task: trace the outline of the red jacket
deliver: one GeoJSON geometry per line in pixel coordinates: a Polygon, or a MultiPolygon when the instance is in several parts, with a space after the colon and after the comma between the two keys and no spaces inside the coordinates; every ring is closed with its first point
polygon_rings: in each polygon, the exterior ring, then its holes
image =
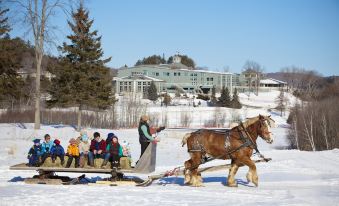
{"type": "Polygon", "coordinates": [[[105,140],[101,140],[100,142],[95,141],[97,140],[92,140],[91,143],[90,147],[90,151],[94,152],[92,151],[97,150],[102,150],[104,153],[106,150],[106,144],[105,140]]]}

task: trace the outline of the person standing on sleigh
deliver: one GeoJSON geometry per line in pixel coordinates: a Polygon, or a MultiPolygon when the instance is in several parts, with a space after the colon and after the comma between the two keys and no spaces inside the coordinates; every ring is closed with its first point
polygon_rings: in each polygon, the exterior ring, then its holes
{"type": "Polygon", "coordinates": [[[140,159],[141,157],[147,148],[151,141],[155,143],[160,141],[155,137],[154,139],[152,136],[152,134],[156,132],[151,132],[151,130],[156,130],[154,131],[159,132],[164,129],[166,128],[164,127],[154,128],[150,128],[149,123],[149,117],[146,115],[142,115],[144,116],[141,116],[138,129],[139,137],[139,142],[141,146],[141,150],[140,159]]]}

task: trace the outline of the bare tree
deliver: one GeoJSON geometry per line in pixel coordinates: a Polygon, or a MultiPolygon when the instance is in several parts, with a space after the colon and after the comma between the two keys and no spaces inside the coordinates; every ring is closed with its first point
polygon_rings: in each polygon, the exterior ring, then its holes
{"type": "Polygon", "coordinates": [[[182,127],[189,127],[191,125],[192,121],[192,116],[190,112],[186,111],[181,111],[180,114],[180,122],[182,127]]]}
{"type": "Polygon", "coordinates": [[[316,149],[314,139],[314,135],[313,130],[314,126],[313,122],[314,120],[314,116],[313,111],[310,111],[309,115],[306,119],[305,115],[306,116],[305,112],[303,115],[304,131],[305,135],[306,133],[306,138],[307,138],[312,149],[312,151],[316,151],[316,149]]]}
{"type": "Polygon", "coordinates": [[[327,129],[327,123],[325,115],[323,113],[321,123],[322,128],[323,136],[325,140],[326,145],[326,149],[329,150],[328,136],[327,138],[328,135],[327,132],[328,134],[327,129]]]}
{"type": "Polygon", "coordinates": [[[289,67],[286,67],[280,70],[283,74],[283,80],[287,82],[288,84],[288,89],[292,89],[293,92],[300,97],[305,98],[303,99],[309,100],[315,97],[316,96],[318,87],[322,84],[320,81],[320,74],[319,74],[315,71],[310,70],[306,70],[306,69],[293,66],[289,67]]]}
{"type": "Polygon", "coordinates": [[[40,105],[41,93],[40,88],[41,66],[43,57],[45,53],[45,42],[49,42],[49,38],[51,30],[53,27],[49,22],[49,20],[53,15],[57,9],[63,9],[64,11],[65,5],[61,0],[54,0],[50,1],[44,0],[12,0],[11,2],[18,4],[23,11],[24,20],[28,25],[32,33],[34,39],[35,59],[36,70],[35,83],[35,120],[34,129],[40,129],[40,105]]]}
{"type": "Polygon", "coordinates": [[[295,140],[297,149],[299,150],[299,139],[297,127],[297,118],[295,114],[293,124],[293,128],[295,136],[295,140]]]}
{"type": "Polygon", "coordinates": [[[256,94],[258,95],[259,91],[260,81],[263,75],[263,69],[260,64],[254,61],[247,60],[244,65],[243,68],[243,73],[248,76],[246,78],[249,84],[249,89],[250,91],[253,85],[253,83],[256,90],[256,94]]]}

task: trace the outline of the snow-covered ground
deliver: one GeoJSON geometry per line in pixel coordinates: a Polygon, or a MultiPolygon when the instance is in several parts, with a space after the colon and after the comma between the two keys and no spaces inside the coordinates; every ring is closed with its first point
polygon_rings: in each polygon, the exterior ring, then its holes
{"type": "MultiPolygon", "coordinates": [[[[245,176],[248,168],[241,167],[236,177],[239,185],[236,189],[225,186],[228,171],[224,170],[203,173],[204,187],[195,188],[183,185],[183,177],[170,177],[154,182],[151,186],[144,188],[129,186],[112,187],[106,186],[98,186],[76,185],[70,186],[36,185],[28,185],[23,182],[23,178],[33,176],[35,171],[9,171],[9,165],[25,162],[28,150],[34,137],[42,138],[44,134],[49,133],[52,137],[61,139],[61,144],[65,147],[69,139],[80,134],[71,127],[56,127],[44,125],[40,131],[33,131],[33,124],[0,124],[0,205],[70,205],[74,204],[83,205],[213,205],[339,205],[339,150],[316,152],[305,152],[293,150],[280,150],[276,149],[287,146],[286,137],[286,117],[280,117],[271,112],[273,118],[276,122],[277,127],[272,129],[275,139],[274,143],[270,145],[259,139],[258,144],[262,154],[273,159],[270,163],[257,163],[259,179],[259,188],[247,183],[245,176]]],[[[162,172],[184,164],[182,163],[189,158],[185,148],[181,147],[181,139],[186,130],[168,129],[159,134],[161,140],[157,148],[157,165],[155,173],[162,172]]],[[[138,140],[137,129],[113,130],[120,140],[126,140],[131,143],[132,157],[135,162],[138,158],[140,150],[138,140]]],[[[262,106],[260,108],[246,109],[249,117],[268,111],[264,103],[275,104],[271,94],[265,98],[250,98],[246,104],[262,106]]],[[[89,133],[99,131],[104,138],[111,130],[88,128],[89,133]]],[[[208,115],[212,108],[201,107],[193,111],[194,115],[204,110],[203,115],[208,115]]],[[[206,165],[218,165],[230,162],[218,160],[211,162],[206,165]]],[[[88,174],[87,177],[94,179],[108,175],[88,174]]],[[[67,173],[68,176],[75,177],[80,174],[67,173]]],[[[148,175],[137,175],[145,179],[148,175]]],[[[244,108],[238,112],[244,114],[244,108]]],[[[198,126],[199,122],[194,122],[194,126],[198,126]]]]}

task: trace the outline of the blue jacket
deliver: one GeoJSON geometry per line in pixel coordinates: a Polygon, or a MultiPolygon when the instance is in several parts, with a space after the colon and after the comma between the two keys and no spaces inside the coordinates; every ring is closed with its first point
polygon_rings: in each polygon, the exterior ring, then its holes
{"type": "Polygon", "coordinates": [[[43,142],[41,145],[42,152],[43,154],[46,153],[50,153],[51,152],[51,148],[52,148],[54,144],[52,140],[50,140],[49,143],[43,142]]]}
{"type": "Polygon", "coordinates": [[[54,145],[51,149],[51,154],[54,155],[64,155],[65,154],[64,149],[61,145],[54,145]]]}
{"type": "Polygon", "coordinates": [[[42,154],[41,152],[41,148],[40,144],[39,146],[35,146],[35,145],[31,147],[28,153],[28,157],[36,156],[40,156],[42,154]]]}

